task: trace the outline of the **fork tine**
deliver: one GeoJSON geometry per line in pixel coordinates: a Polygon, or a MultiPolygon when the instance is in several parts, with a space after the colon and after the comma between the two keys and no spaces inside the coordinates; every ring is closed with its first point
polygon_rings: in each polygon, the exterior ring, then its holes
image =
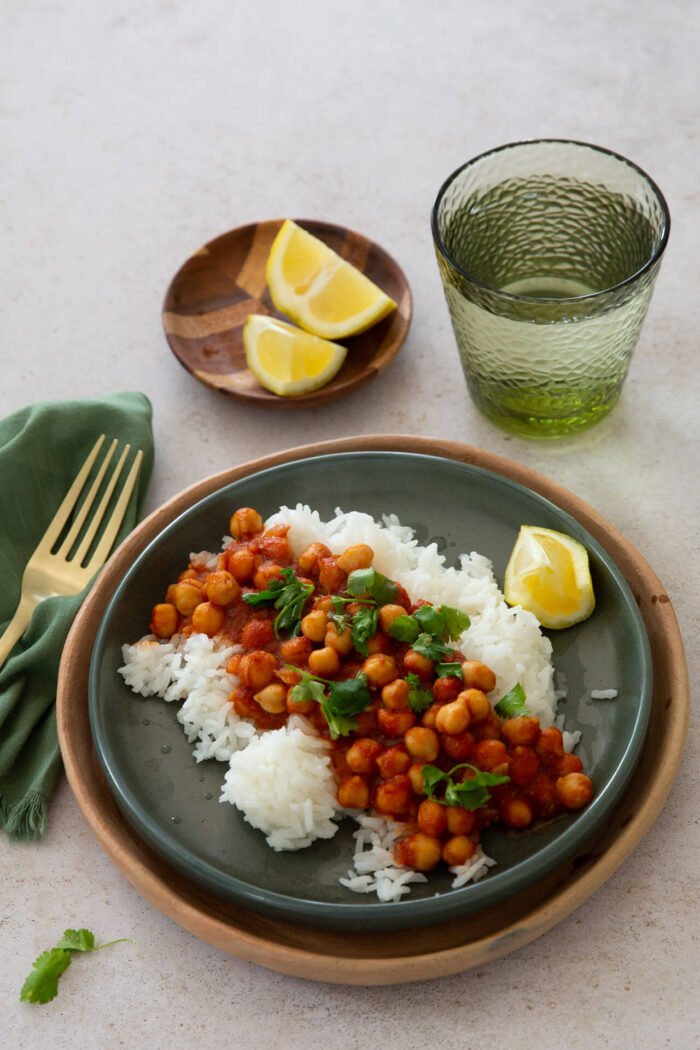
{"type": "Polygon", "coordinates": [[[86,569],[91,575],[98,570],[104,563],[111,550],[129,504],[131,496],[135,486],[143,455],[142,451],[138,450],[131,468],[123,487],[118,500],[98,545],[86,569]]]}
{"type": "Polygon", "coordinates": [[[77,501],[100,449],[105,439],[105,434],[102,434],[96,442],[65,496],[59,508],[38,545],[37,549],[48,550],[54,545],[77,501]]]}
{"type": "Polygon", "coordinates": [[[98,506],[94,512],[87,529],[71,561],[77,565],[82,565],[104,516],[131,447],[128,443],[124,448],[114,469],[98,506]]]}
{"type": "Polygon", "coordinates": [[[92,485],[82,504],[73,524],[63,543],[56,553],[57,556],[66,559],[72,547],[79,535],[88,513],[96,496],[118,443],[118,439],[114,439],[103,461],[92,485]]]}

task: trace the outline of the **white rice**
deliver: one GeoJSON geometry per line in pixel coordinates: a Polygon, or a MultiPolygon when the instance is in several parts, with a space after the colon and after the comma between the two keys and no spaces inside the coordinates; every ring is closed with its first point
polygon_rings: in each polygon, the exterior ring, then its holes
{"type": "Polygon", "coordinates": [[[296,850],[309,846],[316,838],[332,838],[339,828],[332,818],[337,817],[341,808],[336,800],[336,784],[331,763],[328,743],[318,736],[310,723],[300,716],[292,716],[282,728],[256,736],[245,750],[237,752],[231,757],[220,800],[234,805],[243,813],[245,820],[265,834],[268,845],[275,850],[296,850]]]}
{"type": "MultiPolygon", "coordinates": [[[[227,660],[241,649],[197,633],[183,640],[177,636],[165,642],[148,635],[137,644],[123,646],[124,666],[119,669],[127,685],[142,696],[158,696],[167,702],[184,701],[177,715],[198,762],[210,758],[229,763],[220,799],[237,807],[252,826],[262,831],[273,850],[303,849],[316,839],[333,837],[343,814],[336,800],[336,787],[327,746],[305,719],[294,715],[282,729],[259,733],[251,723],[237,716],[227,698],[239,681],[226,671],[227,660]]],[[[365,543],[373,547],[375,568],[403,585],[411,597],[458,608],[470,615],[471,627],[453,644],[468,657],[488,663],[498,678],[492,704],[519,682],[525,690],[528,708],[544,727],[555,723],[557,695],[554,689],[551,645],[532,614],[520,608],[507,606],[494,578],[491,561],[475,552],[461,556],[459,568],[448,568],[435,543],[421,548],[411,530],[389,515],[379,524],[365,513],[336,511],[334,519],[324,523],[317,512],[300,504],[293,508],[283,507],[265,525],[290,524],[289,540],[296,557],[312,542],[323,542],[336,554],[353,544],[365,543]]],[[[349,814],[357,821],[353,866],[340,884],[357,893],[376,893],[381,901],[397,900],[409,893],[411,884],[426,881],[425,875],[394,865],[392,846],[405,827],[398,823],[354,811],[349,814]]],[[[495,862],[479,848],[467,864],[451,868],[454,889],[482,877],[495,862]]],[[[190,555],[191,561],[209,570],[217,568],[217,555],[204,551],[190,555]]],[[[564,733],[566,749],[574,748],[581,733],[564,733]]],[[[592,691],[602,699],[616,691],[592,691]]]]}
{"type": "Polygon", "coordinates": [[[598,690],[591,690],[590,697],[594,700],[607,700],[616,699],[618,695],[618,690],[614,689],[600,689],[598,690]]]}

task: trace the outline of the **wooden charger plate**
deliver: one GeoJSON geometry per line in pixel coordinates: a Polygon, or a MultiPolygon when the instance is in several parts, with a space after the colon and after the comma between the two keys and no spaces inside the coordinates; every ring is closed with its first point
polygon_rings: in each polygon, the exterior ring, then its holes
{"type": "Polygon", "coordinates": [[[439,977],[482,965],[516,950],[555,926],[594,893],[616,870],[647,832],[665,804],[682,754],[689,716],[689,689],[685,655],[674,611],[660,581],[635,548],[600,515],[566,490],[524,466],[476,448],[435,439],[379,436],[344,439],[297,448],[247,463],[204,480],[184,491],[144,520],[113,555],[80,610],[67,640],[59,674],[57,704],[59,736],[67,775],[80,808],[103,848],[144,898],[191,933],[230,954],[285,974],[342,984],[393,984],[439,977]],[[650,726],[640,762],[627,791],[603,833],[581,853],[525,891],[495,906],[444,925],[386,933],[336,933],[302,927],[258,916],[214,896],[185,879],[140,841],[118,810],[102,774],[92,742],[87,707],[87,683],[90,658],[98,626],[115,587],[134,558],[176,516],[216,489],[263,469],[308,456],[362,450],[388,450],[441,456],[482,467],[527,486],[574,516],[610,553],[632,588],[648,631],[654,666],[654,691],[650,726]]]}
{"type": "Polygon", "coordinates": [[[398,352],[407,335],[412,315],[412,299],[407,279],[394,259],[378,244],[346,228],[316,220],[295,220],[299,225],[318,238],[362,272],[397,303],[397,309],[367,331],[339,342],[348,347],[347,358],[335,378],[318,391],[293,397],[279,397],[259,385],[246,364],[242,333],[246,319],[252,312],[291,321],[274,307],[266,284],[265,271],[269,250],[284,220],[271,220],[236,228],[205,245],[185,262],[170,284],[164,299],[162,321],[169,346],[182,365],[200,382],[241,401],[282,409],[323,405],[345,395],[380,373],[398,352]]]}

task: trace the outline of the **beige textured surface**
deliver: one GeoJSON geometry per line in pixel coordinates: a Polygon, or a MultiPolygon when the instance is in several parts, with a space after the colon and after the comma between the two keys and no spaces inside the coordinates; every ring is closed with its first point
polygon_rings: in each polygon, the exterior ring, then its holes
{"type": "MultiPolygon", "coordinates": [[[[522,461],[559,481],[606,514],[647,557],[672,597],[685,637],[692,684],[700,671],[697,619],[699,489],[697,436],[700,396],[697,374],[698,76],[700,9],[690,2],[520,3],[357,2],[352,5],[185,2],[28,0],[3,8],[2,194],[2,415],[35,400],[132,388],[146,391],[154,402],[158,458],[150,505],[228,464],[305,441],[374,431],[415,432],[465,440],[522,461]],[[544,134],[581,138],[615,148],[645,166],[668,196],[673,218],[671,243],[622,401],[613,414],[589,434],[550,446],[507,437],[475,414],[464,389],[432,252],[428,223],[429,206],[442,179],[464,159],[503,141],[544,134]],[[302,415],[271,416],[230,402],[192,381],[170,355],[160,329],[160,299],[173,272],[198,245],[236,224],[285,214],[316,216],[356,228],[383,243],[404,267],[414,292],[414,325],[405,348],[384,375],[345,401],[302,415]]],[[[41,847],[0,847],[0,979],[4,1045],[23,1048],[212,1047],[228,1041],[241,1047],[295,1050],[414,1047],[583,1048],[700,1048],[698,877],[700,866],[698,746],[692,730],[686,758],[664,814],[618,874],[567,922],[520,952],[478,971],[422,986],[362,990],[305,984],[232,960],[190,937],[142,901],[102,854],[63,783],[53,805],[51,831],[41,847]],[[17,1004],[18,988],[33,958],[68,926],[86,924],[103,937],[131,936],[138,941],[74,963],[54,1004],[40,1009],[17,1004]]]]}

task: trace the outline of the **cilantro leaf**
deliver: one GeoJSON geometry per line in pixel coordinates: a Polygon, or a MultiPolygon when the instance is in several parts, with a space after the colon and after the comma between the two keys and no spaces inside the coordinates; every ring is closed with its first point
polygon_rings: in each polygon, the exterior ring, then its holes
{"type": "Polygon", "coordinates": [[[426,657],[434,661],[439,661],[441,656],[451,653],[451,649],[440,641],[434,638],[429,633],[421,633],[412,644],[413,650],[426,657]]]}
{"type": "Polygon", "coordinates": [[[55,948],[73,951],[90,952],[95,950],[95,936],[93,932],[84,928],[79,930],[68,929],[64,932],[63,936],[55,948]]]}
{"type": "Polygon", "coordinates": [[[372,700],[367,677],[362,672],[354,678],[337,681],[322,679],[307,672],[302,672],[302,681],[294,686],[290,695],[293,700],[298,701],[314,700],[319,704],[330,730],[333,739],[351,732],[358,728],[355,716],[363,711],[371,704],[372,700]]]}
{"type": "Polygon", "coordinates": [[[293,636],[299,633],[304,606],[315,588],[312,583],[305,584],[295,576],[291,567],[283,569],[280,577],[272,580],[265,590],[243,594],[243,600],[252,607],[271,604],[280,611],[274,622],[274,628],[277,638],[283,633],[293,636]]]}
{"type": "Polygon", "coordinates": [[[52,949],[41,954],[33,963],[32,970],[24,982],[20,991],[20,1002],[45,1003],[54,999],[58,990],[58,980],[71,963],[74,952],[89,953],[128,939],[124,938],[99,945],[95,945],[95,936],[93,932],[84,928],[78,930],[67,928],[58,944],[52,949]]]}
{"type": "Polygon", "coordinates": [[[415,611],[413,615],[419,626],[422,631],[427,633],[437,639],[441,638],[445,630],[445,620],[441,612],[430,604],[421,606],[415,611]]]}
{"type": "Polygon", "coordinates": [[[294,686],[290,694],[290,698],[296,702],[303,702],[311,700],[321,703],[325,698],[325,690],[323,682],[308,678],[303,678],[301,682],[294,686]]]}
{"type": "Polygon", "coordinates": [[[464,676],[460,662],[454,661],[450,662],[440,662],[436,664],[434,670],[437,678],[448,677],[456,677],[463,680],[464,676]]]}
{"type": "Polygon", "coordinates": [[[362,607],[352,618],[351,622],[352,630],[352,639],[355,649],[364,657],[368,657],[367,641],[377,633],[379,618],[379,612],[376,606],[362,607]]]}
{"type": "Polygon", "coordinates": [[[410,643],[414,642],[420,633],[420,629],[417,621],[414,616],[406,614],[398,617],[389,625],[388,632],[390,635],[400,641],[410,643]]]}
{"type": "Polygon", "coordinates": [[[434,698],[431,690],[423,686],[419,677],[413,673],[406,674],[406,679],[411,687],[408,697],[408,701],[412,710],[417,713],[423,713],[433,702],[434,698]]]}
{"type": "Polygon", "coordinates": [[[349,574],[347,584],[347,593],[355,597],[361,597],[368,594],[380,605],[390,604],[394,603],[398,595],[398,587],[396,583],[374,569],[370,568],[355,570],[349,574]]]}
{"type": "Polygon", "coordinates": [[[526,706],[526,694],[521,684],[517,683],[509,692],[505,694],[495,706],[495,710],[498,715],[503,718],[509,718],[531,714],[526,706]]]}
{"type": "Polygon", "coordinates": [[[444,619],[445,625],[445,630],[448,640],[457,640],[469,627],[471,622],[469,616],[460,610],[448,606],[442,605],[439,610],[444,619]]]}
{"type": "Polygon", "coordinates": [[[456,806],[470,810],[476,810],[487,804],[491,798],[489,787],[509,782],[510,777],[481,770],[469,763],[462,763],[445,772],[432,765],[424,765],[421,770],[427,797],[443,805],[456,806]],[[471,771],[472,776],[458,782],[452,776],[460,769],[467,769],[471,771]],[[436,797],[435,790],[443,781],[445,790],[442,798],[436,797]]]}
{"type": "Polygon", "coordinates": [[[71,952],[57,947],[43,953],[34,961],[32,970],[24,982],[20,992],[20,1001],[35,1003],[45,1003],[54,999],[58,990],[58,980],[72,962],[71,952]]]}

